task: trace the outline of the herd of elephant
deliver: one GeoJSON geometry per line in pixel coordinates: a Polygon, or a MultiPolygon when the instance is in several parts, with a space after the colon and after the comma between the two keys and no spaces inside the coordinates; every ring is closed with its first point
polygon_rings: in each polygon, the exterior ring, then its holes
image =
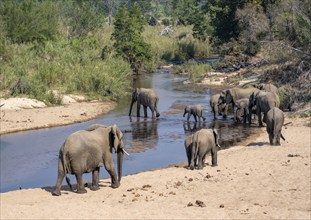
{"type": "MultiPolygon", "coordinates": [[[[100,167],[104,166],[111,178],[111,188],[119,188],[122,175],[123,154],[128,154],[125,150],[123,140],[123,133],[116,125],[108,126],[95,124],[84,130],[78,131],[68,136],[61,148],[59,152],[58,169],[58,175],[56,185],[52,195],[58,196],[61,195],[61,187],[64,176],[71,190],[73,189],[66,174],[74,174],[77,181],[77,193],[86,193],[85,186],[82,179],[82,174],[92,172],[92,181],[91,190],[99,190],[99,175],[100,167]],[[117,178],[113,160],[113,150],[117,154],[118,176],[117,178]]],[[[241,116],[243,116],[243,122],[251,124],[252,114],[256,114],[258,119],[259,126],[263,126],[262,121],[266,124],[266,128],[269,135],[269,140],[271,145],[280,145],[280,138],[285,140],[281,132],[282,127],[284,123],[284,113],[278,108],[280,103],[277,88],[271,84],[258,84],[251,88],[244,89],[240,88],[227,89],[218,94],[212,96],[210,100],[210,105],[214,115],[215,121],[221,113],[224,118],[227,118],[228,106],[232,105],[234,112],[234,120],[237,122],[241,120],[241,116]]],[[[186,153],[188,161],[188,166],[192,171],[194,168],[203,169],[206,155],[210,152],[212,159],[212,166],[217,166],[217,151],[219,147],[218,138],[218,133],[216,129],[207,129],[203,128],[188,136],[184,141],[186,153]]],[[[151,89],[142,88],[138,88],[133,91],[129,114],[131,116],[133,104],[137,102],[137,117],[140,117],[140,107],[143,106],[144,110],[144,117],[148,117],[147,112],[148,107],[151,111],[153,120],[160,116],[157,107],[159,99],[155,91],[151,89]]],[[[199,121],[207,119],[203,116],[203,108],[199,105],[191,105],[185,107],[183,117],[187,114],[187,122],[192,115],[197,123],[197,116],[199,121]]]]}

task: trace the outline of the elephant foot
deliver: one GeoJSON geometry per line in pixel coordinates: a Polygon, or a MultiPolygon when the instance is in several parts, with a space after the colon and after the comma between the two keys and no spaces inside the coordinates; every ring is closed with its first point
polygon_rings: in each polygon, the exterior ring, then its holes
{"type": "Polygon", "coordinates": [[[223,115],[223,118],[227,118],[227,115],[223,115]]]}
{"type": "Polygon", "coordinates": [[[213,167],[219,166],[216,164],[212,164],[212,168],[213,167]]]}
{"type": "Polygon", "coordinates": [[[114,189],[119,187],[121,185],[119,183],[118,183],[111,184],[111,187],[114,188],[114,189]]]}
{"type": "Polygon", "coordinates": [[[82,194],[87,193],[86,189],[84,188],[82,189],[77,190],[78,195],[79,194],[82,194]]]}
{"type": "Polygon", "coordinates": [[[161,115],[158,113],[157,112],[156,117],[159,117],[161,115]]]}
{"type": "Polygon", "coordinates": [[[194,170],[194,166],[192,165],[190,165],[190,169],[193,170],[194,170]]]}
{"type": "Polygon", "coordinates": [[[54,190],[52,193],[53,196],[60,196],[61,194],[60,190],[54,190]]]}
{"type": "Polygon", "coordinates": [[[93,191],[95,191],[99,190],[99,186],[92,186],[89,188],[93,191]]]}
{"type": "Polygon", "coordinates": [[[197,169],[199,170],[203,170],[203,166],[198,166],[197,169]]]}

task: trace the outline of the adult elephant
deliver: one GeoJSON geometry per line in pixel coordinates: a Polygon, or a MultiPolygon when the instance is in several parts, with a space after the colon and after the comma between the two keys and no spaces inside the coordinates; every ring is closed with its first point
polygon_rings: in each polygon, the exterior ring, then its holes
{"type": "Polygon", "coordinates": [[[130,107],[129,116],[131,116],[132,108],[134,103],[137,102],[137,117],[140,117],[140,106],[143,105],[144,111],[144,116],[147,117],[147,108],[149,107],[152,113],[152,117],[153,119],[160,116],[159,111],[158,113],[157,107],[159,99],[157,94],[156,93],[153,89],[141,88],[137,88],[133,91],[132,96],[131,103],[130,107]]]}
{"type": "Polygon", "coordinates": [[[217,166],[217,148],[220,147],[218,143],[218,134],[216,130],[214,129],[202,129],[196,132],[185,140],[185,147],[188,160],[188,166],[193,170],[196,165],[198,169],[203,169],[204,163],[207,153],[211,152],[212,160],[212,166],[217,166]]]}
{"type": "Polygon", "coordinates": [[[210,104],[213,114],[214,118],[215,121],[217,119],[218,115],[220,115],[225,106],[226,105],[219,101],[220,99],[220,94],[216,94],[212,96],[211,95],[210,104]]]}
{"type": "Polygon", "coordinates": [[[189,105],[185,107],[183,116],[184,118],[187,113],[187,121],[189,121],[192,114],[195,120],[196,123],[197,121],[197,116],[199,119],[199,123],[201,120],[202,117],[203,121],[207,120],[206,119],[203,115],[203,107],[200,105],[189,105]]]}
{"type": "MultiPolygon", "coordinates": [[[[249,110],[254,109],[252,108],[256,107],[256,111],[258,119],[258,123],[259,127],[262,127],[263,126],[262,121],[262,117],[261,113],[264,113],[263,122],[266,122],[266,115],[269,110],[275,107],[279,107],[280,103],[279,97],[276,93],[272,92],[268,92],[260,91],[256,93],[255,92],[253,93],[252,94],[249,99],[249,110]]],[[[251,113],[249,117],[249,121],[251,124],[251,113]]]]}
{"type": "Polygon", "coordinates": [[[85,130],[78,131],[68,136],[61,148],[59,152],[58,169],[58,176],[55,188],[51,195],[61,196],[60,188],[65,175],[67,183],[70,187],[72,189],[69,179],[65,174],[73,174],[76,176],[77,184],[77,193],[86,193],[82,179],[82,174],[92,172],[92,183],[91,190],[99,190],[99,175],[100,167],[104,165],[111,177],[111,184],[112,188],[117,188],[120,184],[122,173],[122,166],[124,150],[123,135],[119,128],[115,125],[109,126],[95,124],[85,130]],[[117,152],[118,174],[118,180],[117,178],[114,166],[112,153],[113,149],[117,152]]]}
{"type": "Polygon", "coordinates": [[[277,87],[270,83],[266,84],[262,83],[258,83],[258,84],[253,85],[254,87],[260,90],[262,90],[268,92],[275,92],[277,95],[278,91],[277,87]]]}
{"type": "Polygon", "coordinates": [[[227,105],[225,106],[224,110],[223,117],[226,118],[229,104],[232,104],[232,108],[234,109],[236,101],[243,98],[249,98],[252,93],[257,92],[260,90],[256,88],[245,88],[247,89],[239,88],[235,87],[235,88],[224,90],[220,93],[220,96],[219,103],[223,103],[227,105]]]}
{"type": "Polygon", "coordinates": [[[269,139],[270,145],[280,145],[280,138],[282,138],[285,142],[285,139],[281,132],[282,131],[282,127],[284,123],[284,113],[279,108],[275,107],[274,107],[267,112],[266,123],[266,129],[269,136],[269,139]]]}

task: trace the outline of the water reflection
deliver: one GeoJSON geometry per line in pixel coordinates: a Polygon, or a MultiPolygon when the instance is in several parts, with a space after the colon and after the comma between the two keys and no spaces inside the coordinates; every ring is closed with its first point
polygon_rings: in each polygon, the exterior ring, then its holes
{"type": "Polygon", "coordinates": [[[183,126],[185,133],[185,134],[189,135],[203,128],[206,128],[207,124],[204,120],[203,122],[198,121],[198,122],[185,121],[183,122],[183,126]]]}
{"type": "Polygon", "coordinates": [[[158,120],[154,120],[146,118],[134,118],[130,117],[132,140],[126,143],[131,147],[128,152],[136,152],[134,153],[143,152],[147,150],[147,149],[151,149],[155,147],[157,144],[159,138],[158,133],[158,120]]]}

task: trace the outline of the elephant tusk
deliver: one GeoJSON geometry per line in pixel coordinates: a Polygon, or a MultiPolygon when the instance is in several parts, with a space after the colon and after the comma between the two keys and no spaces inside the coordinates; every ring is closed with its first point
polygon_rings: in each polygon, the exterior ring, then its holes
{"type": "Polygon", "coordinates": [[[221,149],[221,146],[218,144],[216,144],[217,147],[221,149]]]}
{"type": "Polygon", "coordinates": [[[122,148],[122,150],[125,154],[129,156],[130,155],[127,151],[126,153],[126,150],[122,148]]]}

